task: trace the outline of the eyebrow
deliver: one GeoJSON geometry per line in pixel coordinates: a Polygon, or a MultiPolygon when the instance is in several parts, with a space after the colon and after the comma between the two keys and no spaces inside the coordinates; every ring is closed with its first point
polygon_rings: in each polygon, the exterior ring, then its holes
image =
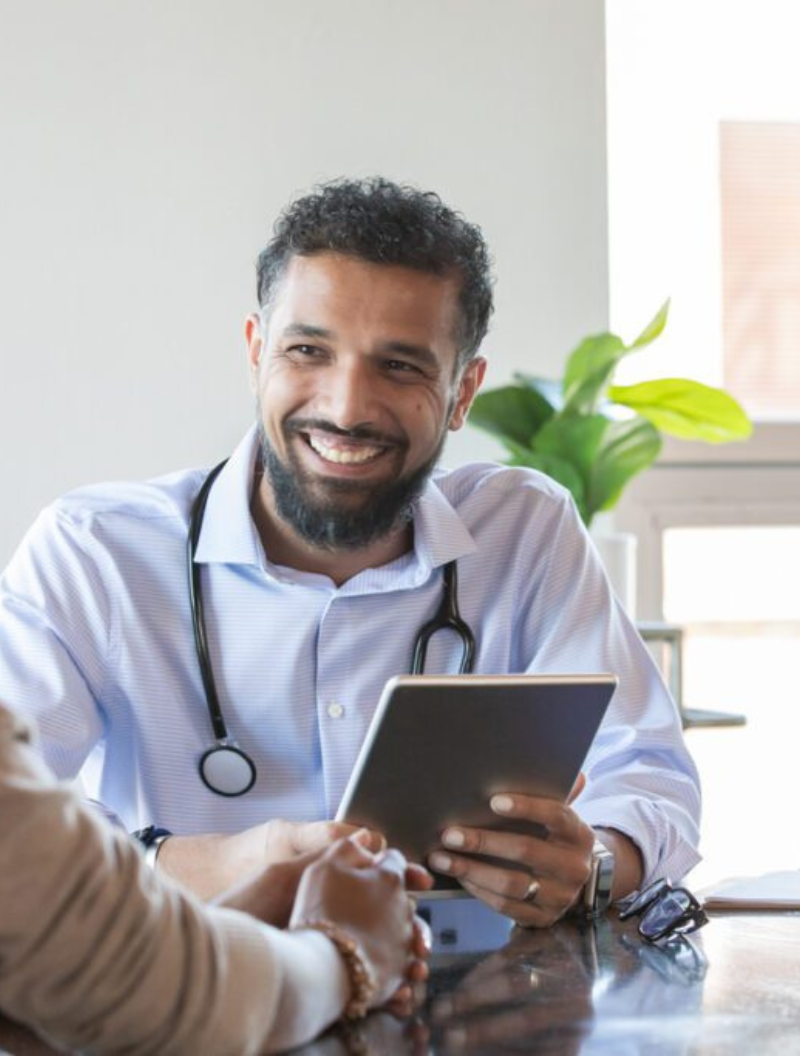
{"type": "Polygon", "coordinates": [[[302,323],[291,323],[283,330],[283,336],[291,336],[315,338],[330,339],[334,338],[334,333],[326,328],[302,323]]]}

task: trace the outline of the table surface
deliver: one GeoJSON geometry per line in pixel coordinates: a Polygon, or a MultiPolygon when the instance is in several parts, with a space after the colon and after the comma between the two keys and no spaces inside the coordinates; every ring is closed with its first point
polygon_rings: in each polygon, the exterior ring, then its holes
{"type": "MultiPolygon", "coordinates": [[[[800,1054],[800,913],[732,913],[714,915],[709,924],[692,938],[692,944],[667,951],[641,942],[632,923],[621,924],[613,915],[590,926],[566,922],[546,931],[514,931],[505,947],[488,954],[437,955],[433,961],[427,1001],[416,1022],[400,1022],[385,1014],[372,1015],[346,1037],[336,1032],[300,1050],[306,1056],[344,1056],[348,1053],[426,1056],[443,1053],[503,1054],[518,1053],[588,1056],[592,1054],[666,1056],[731,1053],[800,1054]]],[[[19,1056],[43,1056],[51,1050],[10,1024],[0,1021],[0,1048],[19,1056]]]]}

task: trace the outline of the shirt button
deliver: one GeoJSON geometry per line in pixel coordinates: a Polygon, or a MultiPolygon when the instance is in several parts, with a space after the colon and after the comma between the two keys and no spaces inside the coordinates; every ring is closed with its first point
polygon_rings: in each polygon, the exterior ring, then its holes
{"type": "Polygon", "coordinates": [[[327,706],[327,713],[330,718],[335,719],[341,718],[344,714],[344,707],[340,704],[336,702],[330,702],[327,706]]]}

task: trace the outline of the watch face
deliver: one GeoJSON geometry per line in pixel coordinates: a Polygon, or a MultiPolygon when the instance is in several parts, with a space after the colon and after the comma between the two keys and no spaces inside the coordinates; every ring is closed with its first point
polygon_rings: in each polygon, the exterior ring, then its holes
{"type": "Polygon", "coordinates": [[[610,900],[613,879],[614,865],[613,856],[603,857],[599,862],[598,877],[595,897],[596,903],[604,900],[602,908],[606,906],[610,900]]]}

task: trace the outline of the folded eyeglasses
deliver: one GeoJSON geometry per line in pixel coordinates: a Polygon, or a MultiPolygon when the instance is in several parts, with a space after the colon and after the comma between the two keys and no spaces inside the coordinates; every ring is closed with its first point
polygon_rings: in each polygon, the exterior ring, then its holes
{"type": "Polygon", "coordinates": [[[639,916],[638,931],[641,937],[650,943],[674,936],[687,934],[696,930],[708,923],[708,917],[697,898],[685,887],[673,887],[669,880],[661,879],[651,884],[638,894],[631,904],[618,913],[620,921],[639,916]]]}

